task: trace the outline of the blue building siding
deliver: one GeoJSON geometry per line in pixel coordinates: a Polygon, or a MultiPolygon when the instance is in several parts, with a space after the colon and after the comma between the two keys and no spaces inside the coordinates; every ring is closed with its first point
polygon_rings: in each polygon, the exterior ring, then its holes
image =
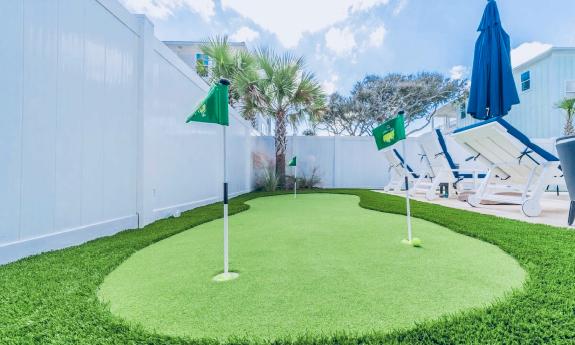
{"type": "MultiPolygon", "coordinates": [[[[575,81],[575,48],[552,48],[552,49],[515,68],[514,75],[521,103],[513,107],[506,120],[530,137],[535,138],[546,138],[562,136],[565,117],[564,111],[556,108],[556,104],[567,96],[566,91],[567,81],[575,81]],[[529,70],[530,80],[530,89],[522,92],[521,83],[521,75],[529,70]]],[[[468,116],[459,122],[460,128],[476,121],[468,116]]]]}

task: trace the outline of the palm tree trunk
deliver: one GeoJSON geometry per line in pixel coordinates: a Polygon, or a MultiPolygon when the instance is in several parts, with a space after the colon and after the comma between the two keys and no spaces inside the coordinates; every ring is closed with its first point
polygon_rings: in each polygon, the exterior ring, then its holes
{"type": "Polygon", "coordinates": [[[564,135],[568,136],[571,135],[575,134],[575,129],[571,120],[570,122],[568,118],[564,126],[564,135]]]}
{"type": "Polygon", "coordinates": [[[286,177],[285,179],[286,166],[285,155],[287,143],[286,128],[286,121],[285,114],[283,111],[279,111],[276,115],[275,145],[276,153],[276,173],[279,179],[279,185],[284,189],[286,177]]]}

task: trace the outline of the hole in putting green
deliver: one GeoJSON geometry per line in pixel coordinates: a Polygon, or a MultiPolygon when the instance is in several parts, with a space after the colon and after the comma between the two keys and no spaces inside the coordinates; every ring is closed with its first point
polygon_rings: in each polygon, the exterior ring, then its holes
{"type": "Polygon", "coordinates": [[[154,244],[134,254],[107,277],[99,291],[99,298],[108,303],[112,313],[152,331],[173,335],[226,339],[231,336],[245,336],[268,339],[308,334],[355,333],[389,330],[412,325],[416,322],[465,309],[487,305],[523,283],[526,274],[515,260],[493,245],[455,233],[443,227],[418,219],[413,219],[413,233],[423,240],[423,250],[401,244],[405,236],[405,217],[367,210],[359,207],[356,196],[321,194],[304,194],[295,199],[289,195],[260,198],[250,201],[250,210],[230,217],[230,269],[241,273],[238,278],[224,283],[214,283],[212,278],[222,265],[222,221],[218,220],[204,224],[154,244]]]}

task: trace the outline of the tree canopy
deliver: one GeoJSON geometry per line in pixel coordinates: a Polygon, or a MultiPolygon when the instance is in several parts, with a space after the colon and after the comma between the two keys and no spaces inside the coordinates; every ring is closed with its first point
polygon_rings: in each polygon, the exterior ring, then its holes
{"type": "Polygon", "coordinates": [[[439,107],[449,102],[465,98],[467,91],[467,80],[452,80],[439,73],[431,72],[423,72],[409,75],[394,73],[385,76],[369,75],[355,84],[349,96],[343,96],[337,93],[331,95],[326,113],[320,121],[314,124],[316,128],[334,134],[353,135],[370,135],[372,129],[381,123],[393,117],[402,109],[405,113],[406,127],[418,119],[424,119],[422,127],[426,126],[434,115],[439,107]]]}

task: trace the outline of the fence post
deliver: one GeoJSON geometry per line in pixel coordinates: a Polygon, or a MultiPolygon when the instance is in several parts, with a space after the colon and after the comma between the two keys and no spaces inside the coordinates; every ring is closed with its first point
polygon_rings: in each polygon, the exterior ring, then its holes
{"type": "Polygon", "coordinates": [[[154,26],[145,15],[137,15],[139,25],[138,70],[137,68],[138,80],[137,133],[137,161],[136,176],[137,182],[136,201],[138,217],[138,227],[142,227],[154,221],[153,212],[153,202],[156,191],[150,188],[149,182],[150,172],[148,168],[145,155],[146,149],[146,135],[145,126],[146,112],[151,111],[152,101],[151,103],[153,78],[151,62],[153,54],[154,26]]]}
{"type": "Polygon", "coordinates": [[[336,135],[334,135],[333,146],[333,153],[332,172],[333,179],[332,182],[333,188],[337,188],[337,180],[336,176],[337,166],[337,144],[338,136],[336,135]]]}

